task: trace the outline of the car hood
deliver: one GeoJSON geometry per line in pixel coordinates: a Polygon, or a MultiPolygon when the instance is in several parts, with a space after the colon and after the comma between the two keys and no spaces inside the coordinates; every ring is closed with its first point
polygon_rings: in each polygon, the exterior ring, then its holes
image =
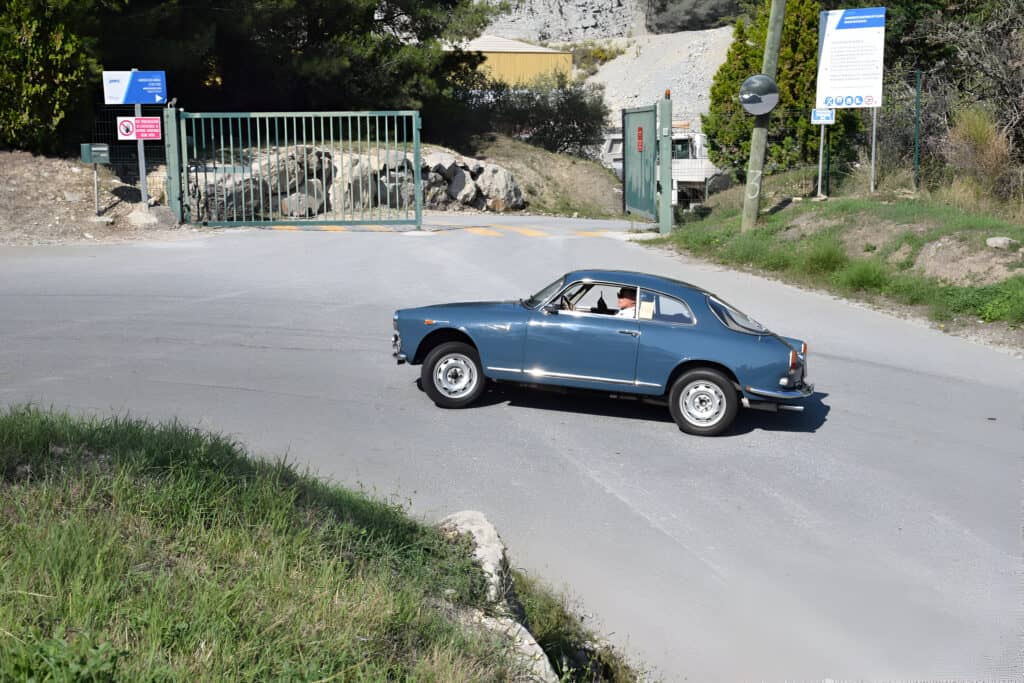
{"type": "Polygon", "coordinates": [[[420,316],[438,318],[448,316],[502,312],[507,312],[512,308],[521,306],[520,301],[512,300],[510,301],[463,302],[432,305],[399,310],[398,315],[403,316],[416,317],[420,316]]]}

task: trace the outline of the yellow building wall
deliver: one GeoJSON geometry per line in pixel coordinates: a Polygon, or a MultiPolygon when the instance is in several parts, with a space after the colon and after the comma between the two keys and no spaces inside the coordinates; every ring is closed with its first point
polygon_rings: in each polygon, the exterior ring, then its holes
{"type": "Polygon", "coordinates": [[[506,53],[484,52],[485,61],[480,68],[488,72],[491,78],[513,85],[528,83],[543,75],[547,75],[555,71],[563,72],[567,76],[571,76],[572,70],[572,55],[568,53],[506,53]]]}

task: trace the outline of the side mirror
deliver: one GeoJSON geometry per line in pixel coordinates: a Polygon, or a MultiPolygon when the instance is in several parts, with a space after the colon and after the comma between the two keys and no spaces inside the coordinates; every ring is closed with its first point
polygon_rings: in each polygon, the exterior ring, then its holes
{"type": "Polygon", "coordinates": [[[544,315],[557,315],[561,309],[557,303],[550,303],[546,305],[542,308],[544,315]]]}

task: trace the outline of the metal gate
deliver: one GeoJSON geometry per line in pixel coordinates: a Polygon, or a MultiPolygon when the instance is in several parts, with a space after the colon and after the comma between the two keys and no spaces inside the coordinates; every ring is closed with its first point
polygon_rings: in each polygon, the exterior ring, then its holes
{"type": "Polygon", "coordinates": [[[624,109],[622,113],[623,145],[624,212],[638,215],[653,219],[657,219],[656,190],[656,155],[659,137],[656,126],[656,107],[652,105],[647,107],[624,109]]]}
{"type": "Polygon", "coordinates": [[[164,110],[165,143],[167,152],[169,204],[182,222],[224,227],[237,226],[285,227],[292,229],[327,229],[331,226],[388,225],[422,226],[422,197],[419,111],[263,113],[192,113],[170,108],[164,110]]]}

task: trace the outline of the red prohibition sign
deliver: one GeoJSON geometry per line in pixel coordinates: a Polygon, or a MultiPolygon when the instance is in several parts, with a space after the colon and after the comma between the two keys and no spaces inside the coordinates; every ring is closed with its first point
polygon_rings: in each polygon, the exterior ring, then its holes
{"type": "Polygon", "coordinates": [[[127,120],[120,122],[120,130],[122,134],[126,136],[131,135],[134,129],[134,125],[132,121],[127,120]]]}

